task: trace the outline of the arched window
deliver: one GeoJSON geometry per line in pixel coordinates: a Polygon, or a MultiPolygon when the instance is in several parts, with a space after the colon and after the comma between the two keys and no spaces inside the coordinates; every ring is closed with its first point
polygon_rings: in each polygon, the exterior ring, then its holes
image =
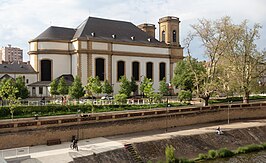
{"type": "Polygon", "coordinates": [[[165,31],[162,31],[162,42],[165,42],[165,31]]]}
{"type": "Polygon", "coordinates": [[[95,76],[98,76],[100,80],[100,81],[104,81],[104,77],[105,67],[105,60],[101,58],[97,58],[95,61],[96,64],[95,65],[96,67],[95,76]]]}
{"type": "Polygon", "coordinates": [[[146,65],[146,74],[147,78],[152,79],[153,79],[153,63],[152,62],[148,62],[146,65]]]}
{"type": "Polygon", "coordinates": [[[118,61],[117,66],[117,80],[118,82],[120,78],[125,75],[125,62],[123,61],[118,61]]]}
{"type": "Polygon", "coordinates": [[[160,81],[164,79],[165,78],[166,70],[166,64],[162,62],[161,64],[160,62],[159,69],[159,75],[160,73],[159,77],[160,75],[160,81]]]}
{"type": "Polygon", "coordinates": [[[176,42],[176,31],[174,29],[173,34],[173,42],[176,42]]]}
{"type": "Polygon", "coordinates": [[[52,65],[51,60],[41,60],[41,81],[51,81],[52,74],[51,72],[52,68],[51,67],[52,65]]]}
{"type": "Polygon", "coordinates": [[[132,77],[137,81],[139,81],[139,62],[133,62],[132,65],[132,77]]]}

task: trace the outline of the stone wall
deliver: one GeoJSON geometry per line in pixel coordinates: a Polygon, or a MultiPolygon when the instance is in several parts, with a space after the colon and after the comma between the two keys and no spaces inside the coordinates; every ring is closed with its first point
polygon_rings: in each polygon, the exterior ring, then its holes
{"type": "MultiPolygon", "coordinates": [[[[174,108],[162,110],[134,111],[127,113],[126,116],[120,116],[126,113],[110,113],[110,115],[106,113],[93,115],[96,117],[87,117],[88,120],[79,117],[65,118],[55,118],[48,120],[28,120],[25,122],[18,121],[6,122],[0,122],[0,149],[46,144],[47,140],[58,139],[62,141],[70,141],[73,135],[78,135],[79,139],[83,139],[95,137],[121,134],[137,132],[180,126],[219,121],[227,121],[228,117],[228,107],[224,105],[222,106],[218,106],[195,108],[191,107],[186,109],[174,108]]],[[[266,118],[266,107],[265,103],[257,103],[259,104],[245,105],[230,105],[230,119],[241,119],[262,118],[266,118]]]]}

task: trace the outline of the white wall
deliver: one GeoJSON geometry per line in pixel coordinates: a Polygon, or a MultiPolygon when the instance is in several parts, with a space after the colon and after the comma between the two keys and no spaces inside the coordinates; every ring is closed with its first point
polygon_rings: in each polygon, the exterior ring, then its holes
{"type": "Polygon", "coordinates": [[[68,43],[52,42],[38,42],[38,49],[43,50],[68,50],[68,43]]]}
{"type": "Polygon", "coordinates": [[[36,51],[37,49],[37,45],[36,47],[37,43],[38,42],[31,42],[29,45],[29,51],[36,51]]]}
{"type": "Polygon", "coordinates": [[[41,60],[45,59],[49,59],[52,60],[52,80],[62,75],[63,74],[70,74],[71,70],[70,72],[71,65],[70,67],[70,55],[51,54],[40,54],[38,55],[39,67],[39,71],[40,69],[40,64],[41,60]]]}
{"type": "Polygon", "coordinates": [[[87,73],[88,75],[87,71],[88,73],[87,69],[88,65],[87,64],[87,54],[80,54],[81,58],[81,67],[82,67],[81,71],[82,75],[81,80],[82,84],[85,85],[87,84],[87,78],[88,80],[87,73]]]}
{"type": "Polygon", "coordinates": [[[108,50],[108,44],[107,43],[93,42],[92,43],[92,49],[95,50],[108,50]]]}
{"type": "Polygon", "coordinates": [[[143,53],[153,54],[157,54],[168,55],[169,53],[169,49],[167,48],[149,47],[143,46],[124,45],[118,44],[113,44],[113,51],[126,52],[143,53]]]}
{"type": "Polygon", "coordinates": [[[87,42],[86,41],[82,41],[81,44],[81,49],[87,49],[87,42]]]}
{"type": "MultiPolygon", "coordinates": [[[[117,80],[117,62],[120,61],[125,61],[126,77],[130,80],[131,80],[132,72],[132,62],[134,62],[136,61],[140,63],[140,76],[142,76],[142,78],[139,80],[143,80],[144,75],[145,77],[146,75],[146,63],[148,62],[152,62],[153,64],[153,71],[154,69],[153,78],[154,83],[153,87],[157,93],[158,90],[159,92],[159,63],[163,62],[166,63],[166,82],[169,82],[169,78],[170,78],[169,74],[170,70],[169,63],[169,59],[165,58],[157,58],[139,57],[135,57],[117,56],[113,56],[112,61],[112,73],[113,75],[112,82],[114,85],[114,93],[118,93],[118,91],[120,88],[120,84],[117,80]]],[[[139,85],[141,81],[139,81],[138,83],[139,85]]]]}
{"type": "Polygon", "coordinates": [[[77,60],[77,55],[75,54],[70,56],[72,57],[72,74],[74,78],[77,76],[77,63],[78,65],[77,60]]]}

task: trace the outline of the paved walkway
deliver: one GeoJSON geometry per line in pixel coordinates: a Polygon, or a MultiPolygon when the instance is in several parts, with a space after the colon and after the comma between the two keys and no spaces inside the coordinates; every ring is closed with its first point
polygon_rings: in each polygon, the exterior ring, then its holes
{"type": "MultiPolygon", "coordinates": [[[[261,120],[251,120],[240,122],[236,122],[229,124],[213,123],[188,126],[172,128],[168,129],[167,132],[164,130],[159,130],[128,134],[115,136],[105,137],[106,138],[101,137],[97,138],[82,140],[78,143],[79,147],[79,151],[69,149],[70,142],[65,142],[59,145],[48,146],[44,145],[29,147],[29,154],[24,157],[20,156],[20,158],[15,158],[14,149],[9,150],[9,156],[8,162],[13,163],[17,162],[26,163],[52,163],[50,162],[63,163],[73,161],[73,158],[85,156],[104,152],[109,151],[116,149],[123,148],[125,144],[129,143],[133,143],[163,139],[171,138],[180,135],[188,135],[201,134],[213,132],[214,133],[217,126],[220,126],[222,130],[226,131],[229,130],[243,128],[259,126],[266,126],[266,119],[261,120]],[[12,150],[14,155],[11,157],[12,150]],[[15,161],[19,159],[21,161],[15,161]]],[[[0,162],[1,163],[1,158],[0,162]]]]}

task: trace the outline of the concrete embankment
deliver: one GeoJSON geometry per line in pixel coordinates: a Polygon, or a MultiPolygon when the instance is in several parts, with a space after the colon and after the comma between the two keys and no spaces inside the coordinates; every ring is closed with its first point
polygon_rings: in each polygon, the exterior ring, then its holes
{"type": "MultiPolygon", "coordinates": [[[[149,161],[156,162],[160,160],[165,160],[165,147],[168,145],[172,145],[175,149],[175,153],[177,157],[181,158],[195,158],[200,153],[206,153],[209,151],[207,150],[223,148],[225,147],[232,150],[237,149],[238,147],[254,143],[254,144],[258,144],[266,142],[266,121],[261,122],[257,121],[258,126],[253,125],[249,125],[252,121],[244,123],[232,124],[231,127],[222,125],[222,129],[225,131],[224,135],[217,135],[215,132],[215,126],[210,126],[197,129],[196,128],[185,131],[182,130],[175,133],[170,133],[158,135],[157,138],[152,138],[152,136],[139,137],[135,139],[131,136],[124,138],[129,140],[126,141],[122,140],[120,141],[130,143],[130,141],[138,156],[145,162],[149,161]],[[258,124],[262,122],[262,125],[258,124]]],[[[135,158],[126,150],[121,149],[119,150],[111,151],[90,156],[77,158],[74,162],[96,162],[100,163],[107,162],[131,162],[135,158]]]]}

